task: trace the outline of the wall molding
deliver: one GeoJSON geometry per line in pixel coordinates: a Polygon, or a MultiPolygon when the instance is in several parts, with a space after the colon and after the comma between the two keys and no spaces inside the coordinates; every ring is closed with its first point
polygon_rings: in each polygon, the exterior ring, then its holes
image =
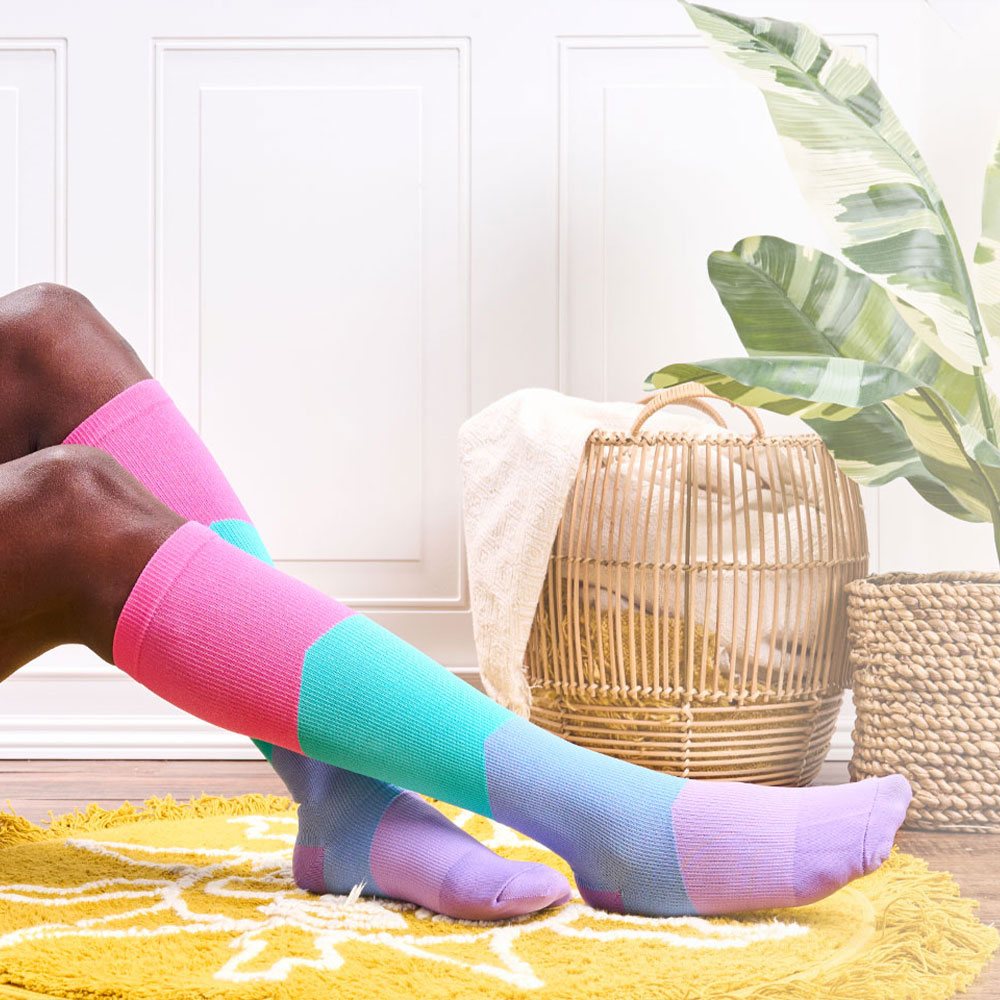
{"type": "MultiPolygon", "coordinates": [[[[197,760],[259,759],[260,755],[249,739],[178,712],[124,714],[0,714],[0,759],[154,759],[197,760]]],[[[854,720],[853,708],[849,695],[842,708],[827,760],[845,761],[851,758],[851,736],[854,720]]],[[[120,672],[112,667],[95,666],[87,679],[122,679],[120,672]]],[[[478,669],[470,667],[452,669],[456,675],[481,690],[478,669]]],[[[69,673],[56,666],[43,670],[35,667],[36,677],[43,676],[48,680],[60,680],[69,673]]],[[[73,678],[79,679],[79,671],[74,671],[73,678]]]]}
{"type": "MultiPolygon", "coordinates": [[[[53,57],[52,79],[54,103],[51,122],[54,145],[52,166],[53,172],[53,191],[52,268],[50,280],[60,283],[67,283],[68,216],[68,81],[67,64],[68,42],[65,37],[0,37],[0,53],[51,52],[53,57]]],[[[15,238],[18,242],[16,266],[21,269],[19,233],[15,230],[15,238]]],[[[13,87],[17,101],[20,106],[20,87],[13,87]]],[[[20,128],[14,138],[16,146],[20,144],[20,128]]],[[[22,279],[19,273],[16,284],[22,284],[22,279]]]]}

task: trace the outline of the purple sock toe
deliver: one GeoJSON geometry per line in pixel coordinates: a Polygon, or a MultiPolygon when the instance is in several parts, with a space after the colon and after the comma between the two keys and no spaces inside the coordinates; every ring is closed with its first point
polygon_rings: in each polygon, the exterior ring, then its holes
{"type": "Polygon", "coordinates": [[[864,833],[870,820],[879,786],[873,778],[859,782],[841,785],[813,786],[802,790],[795,834],[794,891],[794,905],[803,905],[822,899],[850,881],[864,874],[864,833]]]}
{"type": "Polygon", "coordinates": [[[877,869],[889,857],[894,841],[896,832],[904,820],[908,805],[912,797],[912,791],[907,779],[902,774],[893,774],[888,776],[877,778],[876,790],[866,830],[863,851],[864,874],[868,874],[877,869]]]}
{"type": "Polygon", "coordinates": [[[504,861],[491,853],[484,851],[466,854],[444,880],[440,892],[440,905],[443,912],[466,919],[491,920],[500,919],[535,911],[568,899],[570,894],[569,884],[560,873],[541,863],[504,861]],[[512,877],[510,871],[512,864],[519,868],[512,877]]]}
{"type": "Polygon", "coordinates": [[[548,906],[559,905],[568,901],[572,895],[569,883],[561,874],[545,864],[526,862],[523,870],[510,879],[497,896],[497,905],[505,909],[505,915],[533,910],[548,906]]]}

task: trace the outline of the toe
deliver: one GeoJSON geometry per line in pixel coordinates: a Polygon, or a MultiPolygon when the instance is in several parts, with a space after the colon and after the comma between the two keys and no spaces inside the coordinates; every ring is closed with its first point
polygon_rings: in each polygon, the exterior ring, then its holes
{"type": "Polygon", "coordinates": [[[867,874],[881,866],[890,854],[897,830],[904,820],[912,792],[909,782],[901,773],[877,778],[876,790],[866,828],[863,851],[864,873],[867,874]]]}
{"type": "Polygon", "coordinates": [[[545,864],[533,862],[525,862],[525,867],[506,882],[496,897],[496,915],[506,917],[530,912],[565,903],[571,898],[571,888],[565,877],[545,864]]]}

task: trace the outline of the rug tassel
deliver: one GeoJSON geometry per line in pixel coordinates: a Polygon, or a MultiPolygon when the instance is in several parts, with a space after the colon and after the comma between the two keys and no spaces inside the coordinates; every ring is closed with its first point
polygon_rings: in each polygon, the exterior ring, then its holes
{"type": "MultiPolygon", "coordinates": [[[[971,984],[1000,943],[1000,934],[993,925],[980,923],[975,915],[979,902],[963,897],[948,872],[930,871],[926,861],[900,853],[897,845],[880,870],[865,879],[877,879],[883,874],[885,883],[872,898],[885,903],[876,921],[876,937],[854,960],[835,966],[829,973],[762,984],[755,988],[734,991],[731,997],[746,1000],[863,1000],[947,1000],[971,984]],[[928,912],[934,914],[934,921],[927,920],[928,912]]],[[[762,978],[766,980],[766,970],[761,968],[762,978]]]]}
{"type": "Polygon", "coordinates": [[[273,815],[287,812],[292,806],[291,800],[283,796],[252,794],[231,798],[203,794],[192,798],[186,803],[178,803],[170,794],[162,799],[155,796],[146,799],[140,808],[126,802],[116,809],[107,810],[92,802],[84,809],[57,816],[51,813],[48,825],[41,827],[15,814],[0,813],[0,848],[51,839],[58,839],[75,834],[108,829],[127,824],[193,817],[204,818],[216,816],[273,815]]]}

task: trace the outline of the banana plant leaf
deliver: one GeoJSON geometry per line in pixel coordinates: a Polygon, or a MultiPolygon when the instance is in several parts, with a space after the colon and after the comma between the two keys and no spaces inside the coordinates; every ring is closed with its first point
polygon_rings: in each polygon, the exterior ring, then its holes
{"type": "MultiPolygon", "coordinates": [[[[936,350],[940,343],[932,324],[922,323],[902,299],[828,254],[771,236],[756,236],[739,241],[731,252],[713,251],[708,260],[709,276],[746,350],[753,355],[774,354],[840,356],[866,360],[901,370],[930,385],[971,422],[980,418],[975,377],[954,367],[936,350]]],[[[994,415],[1000,420],[1000,406],[992,399],[994,415]]]]}
{"type": "MultiPolygon", "coordinates": [[[[983,430],[976,378],[953,367],[934,350],[935,333],[917,321],[914,328],[905,320],[914,318],[912,312],[899,311],[906,304],[864,275],[825,253],[769,236],[742,239],[730,252],[714,252],[708,260],[709,275],[746,351],[752,356],[783,354],[850,357],[895,367],[932,388],[978,430],[983,430]]],[[[875,404],[845,423],[821,427],[812,419],[805,421],[825,439],[846,473],[866,485],[877,486],[900,476],[908,480],[924,499],[955,517],[969,518],[969,513],[925,468],[900,423],[885,404],[875,404]]],[[[1000,404],[990,391],[984,390],[996,424],[1000,424],[1000,404]]]]}
{"type": "Polygon", "coordinates": [[[816,358],[796,356],[757,357],[712,359],[692,364],[681,363],[667,366],[647,376],[645,384],[646,389],[661,388],[692,381],[699,382],[718,394],[746,406],[759,407],[799,417],[816,417],[831,421],[846,420],[863,408],[917,388],[921,384],[906,373],[875,363],[849,358],[816,358]]]}
{"type": "Polygon", "coordinates": [[[926,502],[950,515],[963,520],[978,521],[983,519],[962,505],[941,481],[929,473],[902,425],[884,402],[864,408],[847,420],[834,422],[820,419],[809,419],[804,422],[822,438],[843,471],[862,485],[878,487],[898,478],[905,479],[926,502]]]}
{"type": "Polygon", "coordinates": [[[986,440],[975,427],[965,422],[931,389],[922,386],[919,390],[886,400],[886,407],[899,419],[928,472],[945,485],[956,500],[977,519],[1000,524],[1000,451],[986,440]]]}
{"type": "Polygon", "coordinates": [[[772,19],[743,17],[680,0],[691,18],[724,60],[731,61],[760,89],[802,190],[846,257],[861,269],[879,279],[933,322],[940,344],[935,348],[957,368],[967,371],[986,366],[986,350],[970,282],[954,228],[928,168],[864,64],[835,49],[804,25],[772,19]]]}
{"type": "Polygon", "coordinates": [[[991,335],[1000,339],[1000,141],[998,141],[986,170],[981,211],[981,236],[974,253],[974,263],[972,276],[982,317],[991,335]]]}
{"type": "MultiPolygon", "coordinates": [[[[877,474],[883,482],[905,473],[908,462],[894,463],[885,437],[873,438],[871,451],[866,451],[863,433],[873,423],[870,408],[882,403],[897,421],[929,476],[930,493],[945,487],[959,517],[1000,523],[1000,451],[952,408],[934,389],[897,370],[866,361],[836,357],[771,357],[721,359],[667,366],[647,375],[645,388],[662,388],[690,381],[700,382],[716,393],[734,401],[808,419],[817,419],[816,428],[837,458],[837,437],[828,439],[824,433],[841,422],[845,428],[859,413],[865,415],[853,431],[852,442],[856,459],[865,461],[872,482],[877,474]]],[[[850,475],[850,458],[843,467],[850,475]]],[[[884,426],[875,414],[878,428],[884,426]]]]}

